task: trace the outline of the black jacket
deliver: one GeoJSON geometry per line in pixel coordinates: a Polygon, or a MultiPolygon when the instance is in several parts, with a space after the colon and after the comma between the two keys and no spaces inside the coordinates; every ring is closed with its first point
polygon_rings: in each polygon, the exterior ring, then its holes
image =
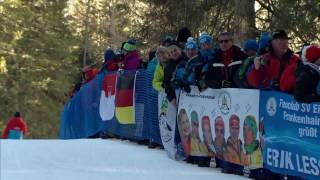
{"type": "Polygon", "coordinates": [[[236,87],[234,80],[235,75],[241,65],[243,60],[247,58],[247,55],[238,47],[233,45],[232,48],[233,48],[231,57],[232,57],[231,61],[228,65],[224,65],[223,61],[222,52],[219,48],[215,53],[214,60],[209,65],[208,70],[205,75],[205,79],[204,81],[207,86],[211,88],[235,87],[236,87]]]}
{"type": "Polygon", "coordinates": [[[294,91],[294,95],[295,99],[299,102],[309,103],[314,102],[320,102],[320,97],[317,93],[316,91],[317,85],[319,81],[319,76],[320,78],[319,72],[307,65],[302,64],[304,63],[299,62],[298,67],[296,71],[296,83],[294,91]]]}
{"type": "Polygon", "coordinates": [[[172,84],[172,79],[174,76],[177,65],[181,62],[186,60],[186,58],[185,54],[181,54],[183,55],[177,60],[173,60],[171,59],[166,65],[164,69],[164,78],[163,83],[165,91],[167,95],[167,99],[170,101],[176,98],[175,91],[175,90],[172,84]]]}

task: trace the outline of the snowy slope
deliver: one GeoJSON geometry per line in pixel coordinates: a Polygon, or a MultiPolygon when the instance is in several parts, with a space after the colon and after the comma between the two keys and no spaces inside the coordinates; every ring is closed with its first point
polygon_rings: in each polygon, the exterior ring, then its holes
{"type": "Polygon", "coordinates": [[[207,168],[200,168],[195,165],[186,164],[185,162],[180,162],[169,159],[164,150],[149,149],[145,146],[138,145],[130,142],[117,140],[102,140],[82,139],[80,140],[0,140],[0,155],[1,163],[0,170],[1,180],[107,180],[151,180],[181,180],[194,180],[198,179],[203,180],[212,179],[222,180],[226,179],[231,180],[237,180],[246,179],[244,177],[220,173],[219,169],[207,168]]]}

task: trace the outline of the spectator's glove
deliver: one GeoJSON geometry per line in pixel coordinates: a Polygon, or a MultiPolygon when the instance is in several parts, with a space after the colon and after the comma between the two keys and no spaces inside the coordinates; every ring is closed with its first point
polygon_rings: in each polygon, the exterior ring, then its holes
{"type": "Polygon", "coordinates": [[[197,86],[200,92],[206,89],[207,87],[207,86],[204,81],[205,80],[199,80],[197,84],[197,86]]]}
{"type": "Polygon", "coordinates": [[[186,85],[184,85],[183,88],[184,91],[188,93],[192,92],[191,91],[191,90],[190,86],[186,85]]]}
{"type": "Polygon", "coordinates": [[[279,82],[275,80],[273,81],[272,82],[271,87],[274,89],[278,90],[279,88],[279,82]]]}
{"type": "Polygon", "coordinates": [[[227,88],[231,87],[232,83],[230,81],[224,80],[221,82],[221,88],[227,88]]]}

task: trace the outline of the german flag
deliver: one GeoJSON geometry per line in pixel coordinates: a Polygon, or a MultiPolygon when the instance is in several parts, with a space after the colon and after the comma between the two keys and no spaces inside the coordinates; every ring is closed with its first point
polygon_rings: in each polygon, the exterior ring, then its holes
{"type": "Polygon", "coordinates": [[[120,73],[119,72],[117,81],[116,98],[116,116],[120,124],[133,124],[135,123],[135,119],[134,112],[135,114],[134,107],[134,93],[135,77],[135,73],[131,72],[123,72],[125,73],[120,73]]]}

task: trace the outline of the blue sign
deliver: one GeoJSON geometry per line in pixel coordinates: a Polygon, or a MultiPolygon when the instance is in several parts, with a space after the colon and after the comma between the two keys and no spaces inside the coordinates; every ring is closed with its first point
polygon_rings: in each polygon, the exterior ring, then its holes
{"type": "Polygon", "coordinates": [[[318,132],[319,132],[320,120],[320,103],[315,103],[309,104],[296,102],[293,97],[287,94],[279,92],[275,92],[261,91],[260,96],[260,129],[264,128],[263,132],[264,142],[263,153],[264,167],[274,172],[285,175],[289,175],[301,177],[308,179],[319,179],[320,167],[320,140],[318,132]]]}

